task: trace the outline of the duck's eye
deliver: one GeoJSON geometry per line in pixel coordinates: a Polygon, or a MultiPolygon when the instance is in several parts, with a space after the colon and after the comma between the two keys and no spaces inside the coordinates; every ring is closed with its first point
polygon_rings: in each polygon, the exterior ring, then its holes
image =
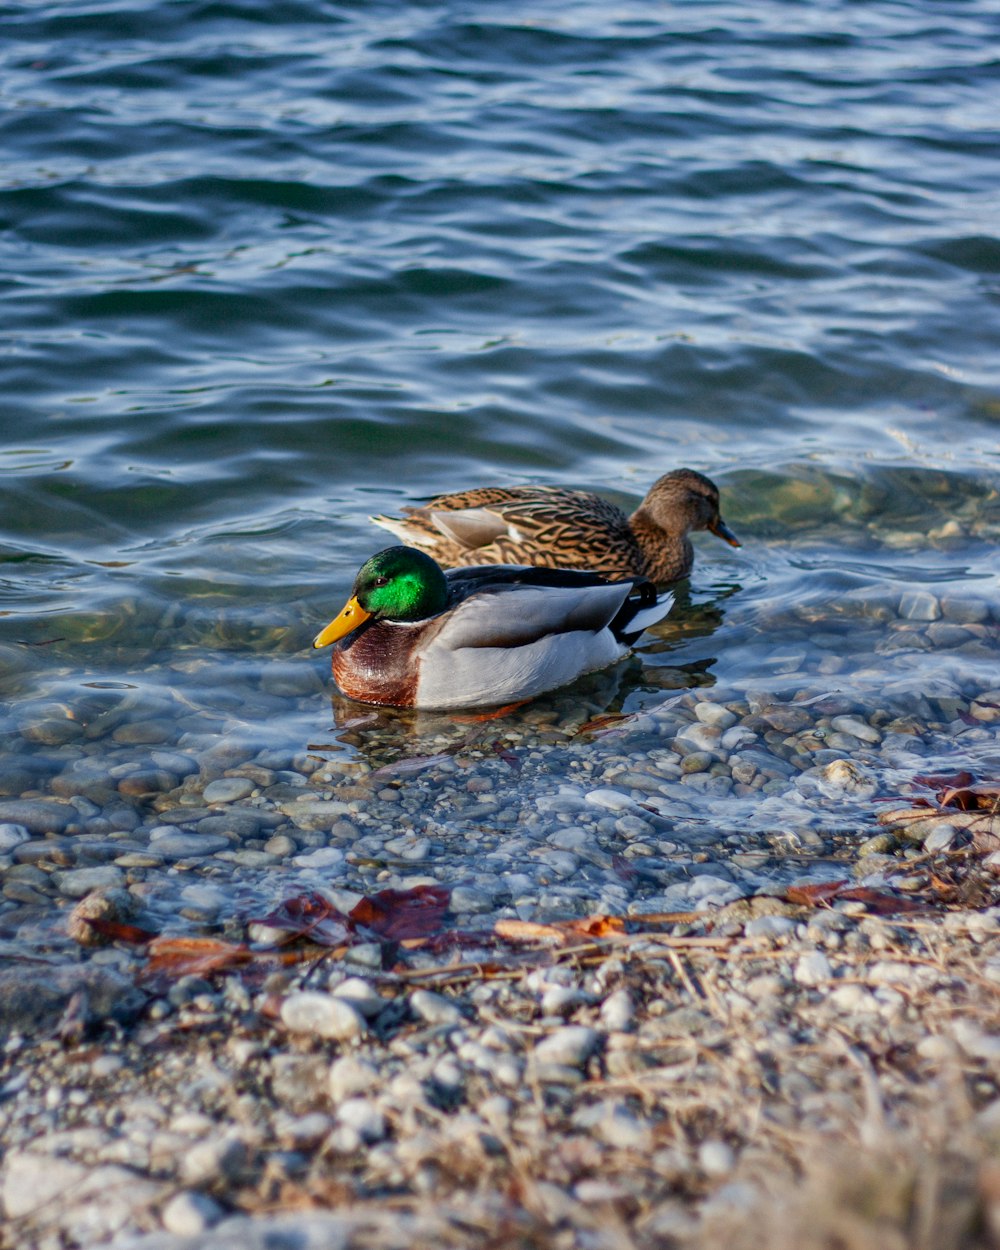
{"type": "Polygon", "coordinates": [[[388,584],[389,579],[384,576],[378,576],[374,581],[374,586],[379,587],[388,584]]]}

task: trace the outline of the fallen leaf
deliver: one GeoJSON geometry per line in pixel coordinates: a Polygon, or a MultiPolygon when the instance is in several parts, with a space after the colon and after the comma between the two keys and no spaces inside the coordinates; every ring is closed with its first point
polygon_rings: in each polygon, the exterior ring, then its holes
{"type": "Polygon", "coordinates": [[[425,937],[439,930],[443,917],[447,910],[450,897],[450,888],[438,885],[420,885],[408,890],[384,890],[371,897],[363,897],[349,913],[349,920],[370,930],[381,938],[392,941],[425,937]]]}
{"type": "Polygon", "coordinates": [[[518,920],[513,918],[496,920],[493,931],[498,937],[508,941],[563,940],[565,935],[561,929],[553,925],[518,920]]]}
{"type": "Polygon", "coordinates": [[[97,917],[91,917],[83,916],[82,918],[95,932],[111,941],[120,941],[136,945],[142,945],[150,942],[157,937],[156,933],[139,927],[97,917]]]}
{"type": "Polygon", "coordinates": [[[287,942],[303,937],[322,946],[337,946],[349,940],[355,929],[351,921],[323,896],[315,893],[303,893],[286,900],[267,916],[250,922],[288,933],[287,942]]]}
{"type": "Polygon", "coordinates": [[[810,883],[790,885],[785,891],[783,897],[788,903],[816,906],[828,902],[837,897],[839,893],[847,884],[846,879],[830,882],[810,883]]]}
{"type": "Polygon", "coordinates": [[[624,933],[627,929],[624,917],[602,914],[592,916],[567,922],[562,927],[570,932],[593,937],[604,937],[614,934],[624,933]]]}
{"type": "Polygon", "coordinates": [[[213,938],[157,937],[149,943],[149,962],[145,970],[147,975],[167,974],[173,977],[189,975],[203,975],[207,973],[232,968],[245,963],[252,958],[252,954],[244,944],[236,944],[213,938]]]}

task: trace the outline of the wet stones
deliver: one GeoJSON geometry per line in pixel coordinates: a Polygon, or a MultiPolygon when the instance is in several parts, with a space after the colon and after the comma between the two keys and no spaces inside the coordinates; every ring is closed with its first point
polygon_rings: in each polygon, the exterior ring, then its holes
{"type": "Polygon", "coordinates": [[[77,814],[75,809],[67,804],[41,799],[0,800],[0,822],[22,825],[34,834],[61,834],[75,818],[77,814]]]}

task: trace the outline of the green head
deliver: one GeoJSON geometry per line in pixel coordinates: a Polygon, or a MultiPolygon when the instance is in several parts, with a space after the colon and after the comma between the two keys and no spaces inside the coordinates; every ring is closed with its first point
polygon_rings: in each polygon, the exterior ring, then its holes
{"type": "Polygon", "coordinates": [[[370,618],[399,622],[414,622],[439,614],[447,606],[448,588],[444,573],[434,560],[418,550],[405,546],[395,546],[380,551],[366,562],[358,572],[349,601],[342,611],[314,640],[314,647],[322,647],[347,635],[370,618]]]}
{"type": "Polygon", "coordinates": [[[431,557],[416,549],[405,546],[395,546],[380,551],[363,565],[355,580],[352,593],[364,610],[376,618],[394,621],[410,622],[436,615],[445,609],[448,596],[447,582],[441,568],[431,557]]]}

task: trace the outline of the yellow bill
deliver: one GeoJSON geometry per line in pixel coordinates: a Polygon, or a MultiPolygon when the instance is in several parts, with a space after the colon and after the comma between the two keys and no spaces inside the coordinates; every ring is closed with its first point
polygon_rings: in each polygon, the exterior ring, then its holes
{"type": "Polygon", "coordinates": [[[328,645],[346,636],[369,619],[371,614],[361,607],[356,597],[352,597],[341,611],[315,638],[313,644],[313,648],[320,648],[328,645]]]}

